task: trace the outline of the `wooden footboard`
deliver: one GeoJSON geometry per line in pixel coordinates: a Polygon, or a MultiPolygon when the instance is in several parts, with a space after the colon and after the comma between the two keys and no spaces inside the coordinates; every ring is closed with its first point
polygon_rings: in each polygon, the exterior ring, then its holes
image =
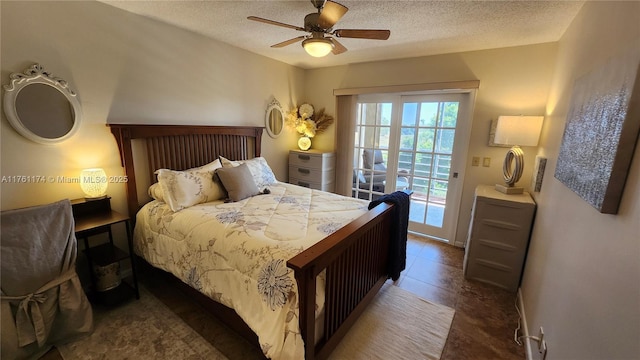
{"type": "MultiPolygon", "coordinates": [[[[305,348],[305,359],[325,359],[371,301],[388,277],[387,268],[393,205],[383,203],[288,261],[287,265],[294,271],[299,291],[299,313],[300,329],[305,348]],[[315,334],[315,304],[317,275],[326,270],[326,280],[323,334],[315,334]]],[[[160,168],[182,170],[206,164],[221,156],[238,160],[260,156],[261,127],[109,124],[119,148],[122,164],[128,177],[127,196],[129,214],[133,219],[140,206],[137,195],[140,189],[146,190],[150,184],[136,184],[134,157],[131,140],[142,140],[147,157],[141,167],[149,170],[149,179],[154,179],[153,171],[160,168]]],[[[227,308],[229,315],[224,321],[232,322],[231,327],[242,329],[246,334],[248,328],[234,311],[227,308]]],[[[212,307],[225,307],[209,299],[212,307]]],[[[248,338],[255,343],[255,334],[251,334],[248,338]]]]}
{"type": "Polygon", "coordinates": [[[305,359],[325,359],[336,346],[371,301],[388,277],[387,272],[388,254],[390,235],[392,205],[384,203],[379,205],[367,213],[288,261],[287,266],[294,270],[298,285],[300,326],[302,337],[305,341],[305,359]],[[317,344],[313,341],[316,337],[315,330],[315,305],[317,276],[326,269],[326,276],[324,317],[320,318],[325,322],[317,344]]]}

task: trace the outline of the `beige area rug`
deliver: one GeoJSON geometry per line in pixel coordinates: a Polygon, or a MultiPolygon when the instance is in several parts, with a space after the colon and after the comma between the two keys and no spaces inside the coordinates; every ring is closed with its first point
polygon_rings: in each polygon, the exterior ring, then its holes
{"type": "Polygon", "coordinates": [[[92,335],[74,342],[57,347],[61,355],[65,360],[122,359],[148,360],[155,359],[228,359],[199,335],[167,307],[142,287],[140,287],[140,299],[131,301],[118,307],[107,310],[94,306],[94,325],[95,329],[92,335]]]}
{"type": "MultiPolygon", "coordinates": [[[[150,359],[228,359],[186,324],[163,303],[141,287],[141,299],[107,310],[94,306],[95,330],[92,335],[81,340],[57,347],[64,360],[128,359],[143,360],[150,359]]],[[[440,359],[454,315],[454,310],[448,307],[432,303],[391,284],[385,284],[372,302],[330,356],[329,360],[386,359],[440,359]]]]}
{"type": "Polygon", "coordinates": [[[329,357],[330,360],[381,359],[440,359],[447,339],[455,311],[447,306],[436,304],[423,299],[396,286],[385,284],[372,302],[329,357]]]}

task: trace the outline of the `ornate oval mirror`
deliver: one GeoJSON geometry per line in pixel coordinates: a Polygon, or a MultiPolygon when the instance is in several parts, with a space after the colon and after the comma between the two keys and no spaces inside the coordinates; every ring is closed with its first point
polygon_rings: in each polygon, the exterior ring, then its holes
{"type": "Polygon", "coordinates": [[[75,92],[70,89],[67,82],[45,71],[41,65],[35,64],[21,73],[10,74],[11,82],[7,85],[3,85],[5,89],[3,107],[8,120],[15,130],[30,140],[43,144],[53,144],[66,140],[76,132],[80,124],[81,118],[81,108],[75,92]]]}
{"type": "Polygon", "coordinates": [[[282,108],[279,102],[275,99],[273,99],[267,108],[265,116],[265,122],[266,130],[269,136],[273,138],[280,136],[284,128],[284,113],[282,108]]]}

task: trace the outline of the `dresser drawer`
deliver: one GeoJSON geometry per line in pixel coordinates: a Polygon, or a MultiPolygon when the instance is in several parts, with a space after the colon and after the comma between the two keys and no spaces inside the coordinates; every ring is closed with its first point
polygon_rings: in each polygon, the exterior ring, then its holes
{"type": "Polygon", "coordinates": [[[521,267],[523,263],[523,256],[526,251],[526,248],[517,244],[510,245],[503,242],[492,239],[479,237],[474,239],[470,250],[470,255],[477,260],[483,259],[492,261],[499,264],[514,268],[521,267]]]}
{"type": "Polygon", "coordinates": [[[474,238],[490,239],[506,246],[526,246],[530,229],[530,227],[525,224],[519,224],[518,221],[503,221],[499,219],[491,218],[487,218],[485,219],[478,219],[473,225],[475,229],[473,234],[474,238]]]}
{"type": "Polygon", "coordinates": [[[331,170],[334,168],[335,160],[334,162],[335,156],[331,153],[323,153],[301,152],[292,151],[289,156],[289,165],[297,166],[309,169],[327,170],[331,170]]]}
{"type": "Polygon", "coordinates": [[[312,189],[324,191],[329,192],[333,192],[335,187],[333,181],[324,183],[317,181],[311,181],[300,179],[290,177],[289,183],[292,184],[312,189]]]}
{"type": "Polygon", "coordinates": [[[484,214],[483,218],[499,220],[521,227],[529,227],[530,219],[534,208],[534,204],[525,204],[514,202],[511,203],[494,199],[479,197],[477,201],[478,212],[484,214]]]}
{"type": "Polygon", "coordinates": [[[498,263],[490,259],[471,259],[467,265],[467,273],[465,274],[465,278],[479,281],[486,283],[505,289],[505,290],[515,292],[519,285],[522,268],[520,267],[513,267],[498,263]]]}
{"type": "Polygon", "coordinates": [[[319,169],[290,165],[289,168],[289,178],[294,178],[305,181],[328,182],[333,182],[335,173],[333,170],[325,171],[319,169]]]}

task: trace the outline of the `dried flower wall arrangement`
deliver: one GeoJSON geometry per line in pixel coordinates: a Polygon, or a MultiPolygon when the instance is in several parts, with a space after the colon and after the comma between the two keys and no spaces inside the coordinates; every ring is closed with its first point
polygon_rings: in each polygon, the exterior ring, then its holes
{"type": "Polygon", "coordinates": [[[324,108],[317,111],[314,108],[311,104],[306,103],[298,107],[291,109],[287,115],[286,122],[288,126],[294,129],[301,135],[311,138],[323,132],[332,124],[334,120],[332,116],[325,114],[324,108]]]}

